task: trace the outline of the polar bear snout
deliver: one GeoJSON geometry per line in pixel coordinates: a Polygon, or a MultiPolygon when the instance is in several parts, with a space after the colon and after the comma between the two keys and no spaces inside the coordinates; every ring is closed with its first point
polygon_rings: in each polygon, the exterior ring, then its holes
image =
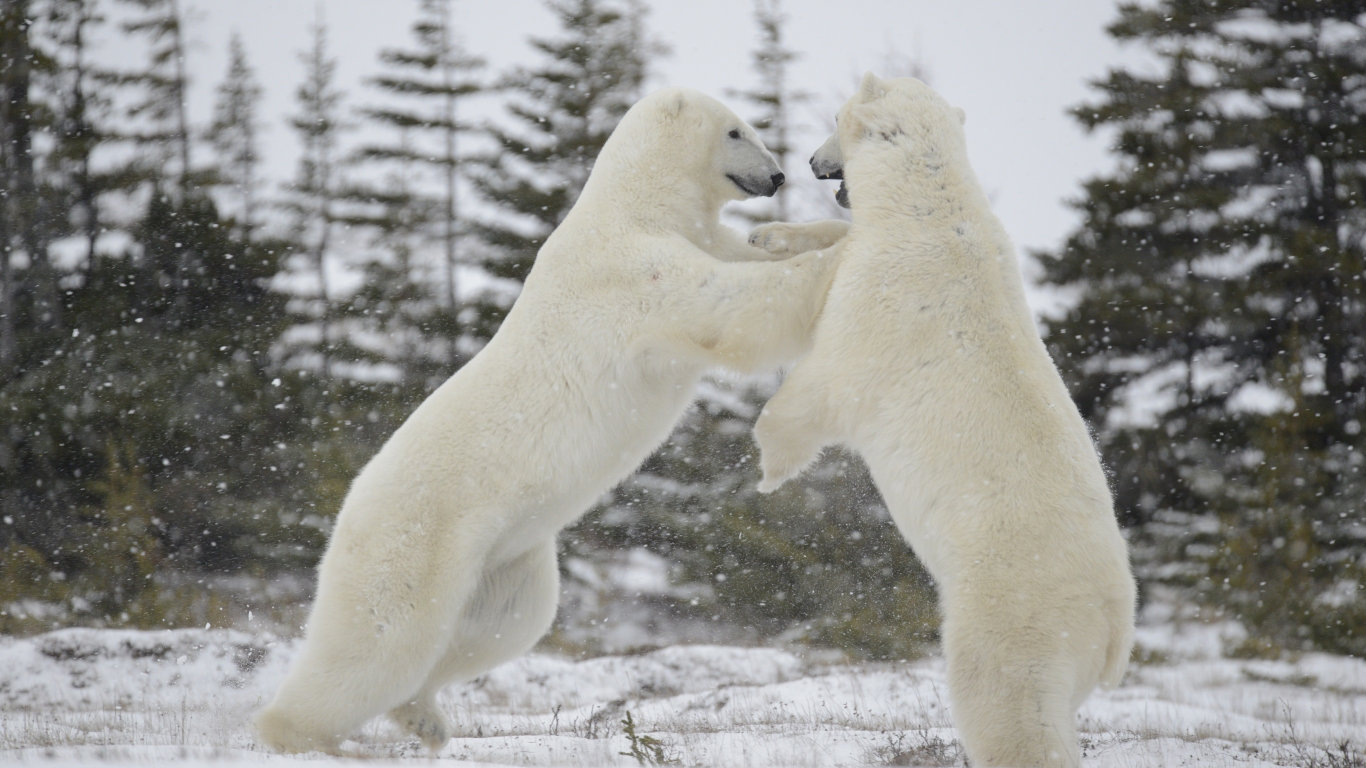
{"type": "Polygon", "coordinates": [[[817,149],[810,159],[810,165],[814,176],[821,180],[840,180],[841,183],[835,197],[837,204],[846,209],[851,207],[846,186],[843,182],[844,178],[843,158],[837,134],[833,135],[817,149]]]}
{"type": "Polygon", "coordinates": [[[749,126],[730,129],[715,155],[718,170],[746,196],[753,197],[757,196],[772,197],[785,181],[781,166],[749,126]]]}
{"type": "Polygon", "coordinates": [[[775,172],[770,175],[767,180],[761,178],[749,177],[736,174],[727,174],[727,178],[748,195],[757,196],[772,197],[780,186],[785,182],[785,175],[781,172],[775,172]]]}
{"type": "Polygon", "coordinates": [[[843,180],[843,157],[837,134],[828,138],[815,152],[809,161],[813,173],[817,179],[843,180]]]}
{"type": "Polygon", "coordinates": [[[810,159],[813,175],[820,180],[842,180],[844,177],[842,167],[837,165],[833,166],[828,163],[820,163],[815,155],[810,159]]]}

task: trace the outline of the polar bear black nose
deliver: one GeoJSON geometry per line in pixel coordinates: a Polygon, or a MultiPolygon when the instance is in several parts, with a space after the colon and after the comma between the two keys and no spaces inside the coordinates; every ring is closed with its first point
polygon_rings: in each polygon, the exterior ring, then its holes
{"type": "Polygon", "coordinates": [[[771,181],[775,190],[785,182],[785,175],[781,172],[771,175],[771,181]]]}

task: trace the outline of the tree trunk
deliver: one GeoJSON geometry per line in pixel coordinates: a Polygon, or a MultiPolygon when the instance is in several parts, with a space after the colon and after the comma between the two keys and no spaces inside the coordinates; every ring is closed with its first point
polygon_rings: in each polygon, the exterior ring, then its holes
{"type": "Polygon", "coordinates": [[[171,27],[174,51],[173,57],[174,67],[173,94],[177,132],[176,141],[179,154],[180,170],[179,192],[183,200],[189,191],[189,178],[191,171],[190,144],[191,140],[186,105],[187,75],[185,71],[185,51],[182,26],[182,20],[177,0],[171,0],[169,8],[173,21],[171,27]]]}
{"type": "Polygon", "coordinates": [[[318,217],[320,229],[320,233],[312,255],[312,260],[317,273],[320,308],[319,322],[320,326],[319,350],[321,357],[321,372],[325,381],[331,381],[331,326],[333,322],[329,286],[326,271],[326,254],[330,239],[331,215],[330,205],[326,195],[330,193],[323,190],[319,203],[318,217]]]}
{"type": "Polygon", "coordinates": [[[444,150],[447,163],[445,170],[445,224],[444,228],[446,301],[452,323],[447,341],[448,359],[452,369],[459,367],[458,350],[459,331],[458,327],[456,218],[457,214],[457,174],[456,151],[457,147],[456,106],[456,96],[451,92],[454,86],[450,46],[450,19],[449,6],[443,3],[441,25],[441,61],[444,96],[444,117],[446,121],[444,150]]]}
{"type": "Polygon", "coordinates": [[[97,192],[93,181],[91,167],[91,149],[88,143],[91,129],[86,113],[87,102],[85,92],[87,72],[84,54],[84,28],[89,19],[83,6],[76,17],[72,41],[74,62],[71,118],[77,122],[73,129],[79,137],[80,152],[75,183],[77,190],[77,203],[83,211],[83,231],[86,241],[86,271],[93,270],[96,257],[96,248],[100,230],[98,209],[96,204],[97,192]]]}
{"type": "MultiPolygon", "coordinates": [[[[28,0],[10,0],[5,9],[3,43],[4,101],[2,106],[7,160],[6,187],[10,201],[9,207],[11,236],[17,235],[29,259],[28,282],[32,287],[35,323],[39,328],[52,329],[60,322],[57,278],[48,258],[46,242],[38,220],[38,197],[36,188],[32,146],[31,108],[29,101],[32,51],[29,46],[28,0]]],[[[12,248],[12,241],[5,246],[12,248]]]]}

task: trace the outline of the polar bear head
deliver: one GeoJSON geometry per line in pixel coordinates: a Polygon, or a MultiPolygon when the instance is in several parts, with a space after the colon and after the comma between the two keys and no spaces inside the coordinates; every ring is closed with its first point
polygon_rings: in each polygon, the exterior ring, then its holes
{"type": "Polygon", "coordinates": [[[925,84],[914,78],[881,79],[870,73],[866,73],[856,94],[847,101],[838,114],[836,132],[813,154],[810,164],[817,179],[838,179],[842,181],[835,198],[842,207],[851,208],[850,194],[845,177],[845,166],[857,155],[862,163],[870,166],[897,167],[908,157],[920,157],[930,164],[947,151],[966,161],[965,141],[962,129],[966,117],[962,109],[952,106],[925,84]]]}
{"type": "Polygon", "coordinates": [[[717,100],[687,88],[665,88],[643,98],[627,111],[601,151],[588,184],[616,184],[636,182],[642,200],[669,201],[669,205],[678,205],[677,196],[699,199],[705,206],[719,208],[724,202],[758,196],[772,196],[785,180],[780,168],[753,128],[717,100]]]}

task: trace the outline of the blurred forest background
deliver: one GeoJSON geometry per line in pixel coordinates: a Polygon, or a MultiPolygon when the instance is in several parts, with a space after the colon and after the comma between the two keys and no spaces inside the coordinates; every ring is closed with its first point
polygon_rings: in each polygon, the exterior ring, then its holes
{"type": "MultiPolygon", "coordinates": [[[[208,126],[187,119],[186,14],[179,0],[3,0],[0,33],[0,632],[32,632],[65,625],[174,626],[266,621],[293,633],[311,593],[311,573],[350,478],[419,401],[481,348],[513,301],[540,243],[567,211],[615,121],[642,93],[661,48],[639,0],[545,0],[559,32],[533,41],[536,62],[496,73],[462,47],[457,4],[419,0],[409,46],[382,51],[364,94],[341,93],[324,22],[299,53],[307,68],[288,122],[301,150],[289,184],[268,184],[259,162],[259,77],[237,41],[208,126]],[[143,41],[142,66],[124,69],[93,54],[90,41],[113,33],[143,41]],[[500,100],[499,120],[471,120],[463,106],[472,97],[500,100]]],[[[1076,201],[1084,222],[1057,252],[1037,253],[1042,286],[1063,299],[1040,325],[1104,456],[1141,581],[1247,625],[1246,654],[1309,648],[1366,654],[1366,3],[1323,0],[1163,0],[1120,7],[1108,34],[1150,49],[1159,69],[1095,73],[1095,100],[1075,107],[1077,121],[1114,134],[1115,168],[1085,181],[1076,201]]],[[[561,539],[566,596],[552,641],[568,649],[692,640],[810,643],[883,659],[915,655],[938,631],[932,585],[890,523],[858,460],[833,452],[807,479],[760,497],[749,426],[777,379],[710,381],[666,446],[561,539]]],[[[808,97],[789,83],[779,0],[757,0],[752,70],[727,97],[785,159],[793,106],[808,97]]],[[[776,218],[820,216],[781,196],[764,212],[776,218]]],[[[786,165],[800,174],[805,146],[786,165]]]]}

